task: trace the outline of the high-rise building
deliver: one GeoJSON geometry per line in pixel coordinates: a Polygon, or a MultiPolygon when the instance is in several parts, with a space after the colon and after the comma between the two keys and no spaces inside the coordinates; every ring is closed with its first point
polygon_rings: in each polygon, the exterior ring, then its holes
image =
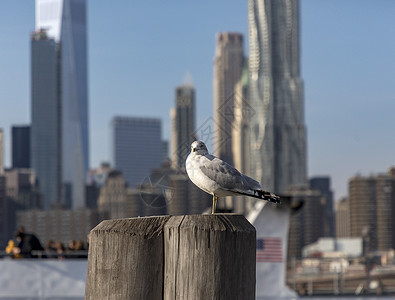
{"type": "Polygon", "coordinates": [[[4,248],[9,238],[10,228],[8,213],[7,199],[6,194],[6,178],[4,175],[0,175],[0,247],[4,248]]]}
{"type": "Polygon", "coordinates": [[[336,238],[350,237],[350,216],[349,199],[347,198],[343,198],[337,202],[336,205],[336,211],[335,215],[336,219],[336,238]]]}
{"type": "MultiPolygon", "coordinates": [[[[38,43],[36,50],[32,41],[32,69],[35,64],[43,63],[55,73],[45,89],[43,97],[51,98],[46,101],[58,104],[57,113],[52,117],[56,118],[59,125],[59,141],[54,141],[61,154],[59,162],[61,185],[61,200],[56,200],[52,197],[44,201],[48,204],[55,201],[61,202],[68,207],[76,208],[85,206],[85,176],[88,169],[89,160],[88,137],[87,74],[87,45],[86,12],[86,0],[36,0],[36,29],[38,33],[44,31],[47,36],[47,46],[38,43]],[[49,58],[40,53],[41,47],[46,49],[49,58]]],[[[35,87],[35,79],[43,84],[38,74],[47,78],[48,74],[44,74],[44,70],[36,69],[32,74],[32,90],[41,93],[37,90],[43,86],[35,87]]],[[[32,147],[39,132],[34,133],[34,122],[32,118],[32,147]]],[[[39,177],[39,182],[43,184],[44,179],[39,177]]],[[[46,113],[45,108],[41,106],[42,113],[46,113]]],[[[32,149],[32,164],[35,149],[32,149]]],[[[42,172],[37,171],[38,176],[42,172]]]]}
{"type": "Polygon", "coordinates": [[[175,89],[175,107],[171,110],[172,128],[172,152],[171,159],[173,168],[185,171],[185,161],[190,151],[190,146],[195,139],[194,135],[195,129],[195,89],[191,81],[186,81],[175,89]]]}
{"type": "Polygon", "coordinates": [[[162,162],[167,161],[171,160],[170,159],[169,156],[169,141],[167,140],[162,140],[162,162]]]}
{"type": "Polygon", "coordinates": [[[243,45],[243,36],[239,33],[227,32],[217,33],[216,40],[216,52],[214,60],[214,77],[213,81],[214,103],[214,128],[215,136],[214,153],[220,158],[233,165],[232,140],[232,127],[234,120],[235,94],[235,86],[240,80],[242,75],[244,62],[243,45]]]}
{"type": "Polygon", "coordinates": [[[388,174],[381,174],[376,177],[376,194],[377,226],[377,250],[387,250],[395,248],[395,230],[394,232],[395,224],[395,178],[388,174]]]}
{"type": "Polygon", "coordinates": [[[299,22],[299,0],[249,0],[249,57],[250,85],[249,96],[251,105],[254,110],[251,120],[251,175],[262,184],[264,188],[276,193],[285,193],[290,186],[307,184],[306,145],[306,131],[304,121],[303,86],[300,74],[300,45],[299,22]]]}
{"type": "Polygon", "coordinates": [[[0,127],[0,175],[1,177],[4,173],[4,134],[2,129],[0,127]]]}
{"type": "MultiPolygon", "coordinates": [[[[249,85],[248,61],[246,58],[244,65],[242,76],[235,86],[234,101],[234,106],[233,113],[234,117],[232,127],[232,145],[233,161],[234,167],[244,174],[250,175],[250,163],[249,159],[250,155],[250,128],[249,121],[253,113],[254,113],[249,104],[249,99],[248,95],[249,85]]],[[[256,202],[255,198],[243,196],[243,197],[237,196],[239,197],[233,197],[233,204],[234,212],[242,214],[247,214],[253,207],[256,202]]]]}
{"type": "Polygon", "coordinates": [[[360,237],[364,235],[365,240],[368,240],[367,244],[370,250],[377,250],[377,224],[376,201],[376,193],[375,189],[376,183],[374,177],[369,177],[355,176],[349,180],[349,196],[350,218],[350,233],[352,237],[360,237]]]}
{"type": "Polygon", "coordinates": [[[58,46],[55,40],[47,35],[45,29],[32,33],[31,44],[31,78],[32,82],[31,87],[31,145],[30,149],[31,161],[31,165],[36,173],[39,188],[43,197],[43,208],[48,209],[61,203],[61,152],[60,145],[61,141],[60,102],[60,91],[58,71],[59,71],[59,57],[58,46]]]}
{"type": "Polygon", "coordinates": [[[149,180],[149,176],[152,169],[161,165],[162,159],[161,119],[152,118],[128,117],[115,117],[112,122],[112,129],[113,165],[115,170],[121,171],[128,185],[133,188],[149,180]]]}
{"type": "Polygon", "coordinates": [[[370,251],[377,250],[387,250],[395,247],[395,234],[393,230],[395,223],[395,179],[390,168],[389,173],[366,177],[356,176],[349,180],[349,198],[350,220],[350,235],[354,237],[359,236],[363,236],[366,245],[370,251]]]}
{"type": "Polygon", "coordinates": [[[12,168],[30,168],[30,128],[29,124],[24,126],[12,126],[12,168]]]}
{"type": "Polygon", "coordinates": [[[296,212],[296,213],[290,217],[288,253],[289,258],[294,257],[301,257],[303,247],[312,243],[316,242],[319,238],[323,236],[323,227],[321,226],[324,213],[323,197],[319,191],[300,186],[290,189],[290,193],[294,202],[302,201],[303,205],[301,209],[296,212]]]}
{"type": "Polygon", "coordinates": [[[324,204],[323,202],[324,217],[322,221],[323,233],[323,237],[335,237],[334,209],[333,211],[333,193],[331,189],[331,181],[329,176],[325,176],[316,177],[310,178],[310,187],[312,190],[316,190],[320,191],[321,195],[323,198],[324,204]]]}

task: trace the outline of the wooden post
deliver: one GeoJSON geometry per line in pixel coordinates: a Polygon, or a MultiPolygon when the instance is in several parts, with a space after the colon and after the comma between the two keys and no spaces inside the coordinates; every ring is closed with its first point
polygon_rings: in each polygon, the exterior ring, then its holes
{"type": "Polygon", "coordinates": [[[90,234],[90,245],[89,249],[87,277],[85,292],[85,299],[89,300],[106,299],[163,299],[163,226],[170,217],[168,216],[162,216],[160,217],[152,217],[111,220],[104,221],[94,228],[90,234]]]}
{"type": "Polygon", "coordinates": [[[124,219],[103,221],[91,231],[85,296],[85,300],[108,299],[164,299],[169,300],[179,299],[198,300],[203,299],[250,300],[255,299],[256,265],[255,259],[256,237],[255,229],[242,215],[222,214],[209,215],[169,216],[124,219]]]}
{"type": "Polygon", "coordinates": [[[241,299],[255,299],[256,269],[256,229],[241,215],[221,214],[213,215],[194,215],[173,217],[165,224],[164,231],[165,250],[164,295],[164,300],[185,299],[222,299],[226,300],[241,299]]]}

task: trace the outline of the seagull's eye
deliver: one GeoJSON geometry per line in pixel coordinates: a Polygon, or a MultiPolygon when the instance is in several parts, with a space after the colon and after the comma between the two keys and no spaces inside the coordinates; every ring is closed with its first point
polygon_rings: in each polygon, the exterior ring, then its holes
{"type": "Polygon", "coordinates": [[[194,153],[196,150],[196,148],[191,149],[193,150],[194,153]]]}

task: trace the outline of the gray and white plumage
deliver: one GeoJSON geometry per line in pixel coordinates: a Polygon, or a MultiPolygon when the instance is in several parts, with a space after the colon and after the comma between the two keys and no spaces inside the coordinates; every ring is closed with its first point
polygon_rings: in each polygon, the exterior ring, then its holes
{"type": "MultiPolygon", "coordinates": [[[[281,202],[280,201],[278,196],[272,193],[264,191],[259,183],[255,180],[247,176],[242,174],[236,169],[227,163],[213,155],[209,154],[206,145],[201,141],[194,141],[191,146],[191,151],[186,160],[186,167],[187,173],[192,182],[201,189],[215,197],[219,197],[237,195],[245,195],[277,203],[281,202]]],[[[215,211],[215,202],[213,206],[213,211],[215,211]]]]}

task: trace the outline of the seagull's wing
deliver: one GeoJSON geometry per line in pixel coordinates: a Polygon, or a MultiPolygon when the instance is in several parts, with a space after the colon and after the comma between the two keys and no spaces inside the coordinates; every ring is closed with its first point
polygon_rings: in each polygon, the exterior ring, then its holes
{"type": "Polygon", "coordinates": [[[279,201],[279,197],[269,192],[264,191],[259,183],[255,180],[247,176],[242,174],[236,169],[220,159],[210,154],[200,157],[199,165],[200,171],[206,176],[217,183],[222,189],[233,193],[242,194],[278,203],[279,201]]]}
{"type": "Polygon", "coordinates": [[[208,154],[201,157],[199,161],[199,168],[202,173],[210,179],[216,182],[221,188],[225,190],[232,191],[236,188],[242,188],[243,184],[243,175],[236,169],[230,165],[218,158],[212,155],[208,154]]]}

